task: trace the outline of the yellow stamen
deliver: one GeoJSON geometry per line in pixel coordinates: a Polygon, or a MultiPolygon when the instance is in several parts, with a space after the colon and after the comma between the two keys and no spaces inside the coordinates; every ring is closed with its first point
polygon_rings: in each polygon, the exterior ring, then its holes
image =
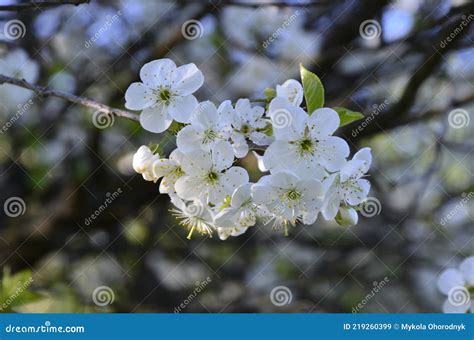
{"type": "Polygon", "coordinates": [[[188,240],[191,240],[193,232],[194,232],[195,226],[191,226],[193,227],[191,228],[189,233],[187,237],[188,240]]]}

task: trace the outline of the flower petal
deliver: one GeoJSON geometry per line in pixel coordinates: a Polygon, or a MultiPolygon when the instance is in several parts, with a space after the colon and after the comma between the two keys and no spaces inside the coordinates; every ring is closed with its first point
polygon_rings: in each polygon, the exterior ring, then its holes
{"type": "Polygon", "coordinates": [[[260,179],[258,183],[253,184],[251,188],[251,195],[255,203],[260,204],[266,204],[271,201],[275,200],[275,189],[271,186],[267,185],[264,180],[262,183],[262,178],[266,177],[270,177],[269,176],[265,176],[260,179]]]}
{"type": "Polygon", "coordinates": [[[171,85],[172,90],[176,92],[182,96],[186,96],[190,95],[199,89],[203,85],[204,81],[204,77],[201,71],[197,67],[194,63],[190,63],[176,68],[173,74],[171,85]]]}
{"type": "Polygon", "coordinates": [[[242,135],[235,133],[232,137],[232,141],[233,141],[232,145],[234,152],[235,156],[238,158],[244,158],[247,154],[249,150],[249,147],[246,140],[245,139],[242,135]]]}
{"type": "Polygon", "coordinates": [[[155,99],[152,91],[142,83],[136,82],[130,85],[126,91],[125,96],[126,104],[125,102],[125,107],[130,110],[141,110],[150,107],[156,103],[156,99],[155,99]]]}
{"type": "Polygon", "coordinates": [[[153,174],[156,178],[160,178],[168,174],[176,168],[176,163],[173,161],[168,159],[162,158],[163,159],[158,159],[153,162],[151,167],[153,174]]]}
{"type": "Polygon", "coordinates": [[[323,189],[325,192],[325,198],[322,207],[321,211],[324,219],[328,221],[334,219],[338,212],[341,200],[341,196],[338,191],[340,184],[339,179],[337,174],[331,175],[323,181],[323,189]]]}
{"type": "Polygon", "coordinates": [[[178,164],[181,164],[182,160],[184,157],[184,155],[182,151],[178,149],[176,149],[172,151],[169,156],[169,159],[172,160],[178,164]]]}
{"type": "Polygon", "coordinates": [[[348,190],[350,190],[345,192],[345,199],[348,204],[353,205],[357,205],[361,203],[367,196],[370,189],[370,182],[364,179],[360,179],[356,181],[356,185],[355,186],[348,189],[348,190]]]}
{"type": "Polygon", "coordinates": [[[363,170],[366,168],[365,163],[363,160],[352,159],[352,160],[347,162],[341,169],[340,171],[341,181],[344,182],[348,180],[350,178],[361,178],[365,171],[363,170]]]}
{"type": "Polygon", "coordinates": [[[469,299],[467,302],[460,305],[456,304],[454,304],[449,300],[451,299],[446,299],[442,306],[443,313],[455,313],[462,314],[467,312],[470,307],[471,302],[469,299]]]}
{"type": "Polygon", "coordinates": [[[281,85],[276,86],[277,97],[283,97],[289,100],[292,104],[296,106],[300,106],[302,102],[303,98],[303,88],[300,82],[294,79],[290,79],[286,81],[281,85]]]}
{"type": "Polygon", "coordinates": [[[194,174],[192,175],[199,176],[205,174],[212,168],[212,160],[210,152],[208,152],[201,150],[194,150],[193,152],[189,153],[183,158],[181,166],[185,173],[190,174],[194,174]]]}
{"type": "Polygon", "coordinates": [[[368,147],[367,147],[360,150],[354,155],[353,160],[360,160],[364,162],[364,167],[363,172],[366,173],[369,169],[372,163],[372,158],[371,149],[368,147]]]}
{"type": "Polygon", "coordinates": [[[232,121],[235,111],[230,100],[225,100],[227,101],[222,102],[217,109],[218,115],[218,119],[219,123],[230,124],[232,121]]]}
{"type": "Polygon", "coordinates": [[[312,137],[319,140],[327,137],[333,134],[339,126],[340,120],[338,113],[334,110],[329,108],[322,108],[315,110],[308,120],[308,127],[310,131],[312,137]]]}
{"type": "Polygon", "coordinates": [[[437,284],[439,289],[443,294],[448,295],[450,291],[453,287],[460,286],[464,286],[465,282],[463,278],[462,273],[456,269],[452,268],[450,268],[442,272],[438,279],[437,284]]]}
{"type": "Polygon", "coordinates": [[[140,79],[149,87],[155,89],[161,86],[169,86],[171,80],[171,76],[172,72],[176,69],[175,63],[170,59],[159,59],[147,63],[141,68],[140,73],[140,79]]]}
{"type": "Polygon", "coordinates": [[[462,261],[460,265],[459,269],[463,276],[465,280],[469,285],[474,286],[474,256],[470,256],[462,261]]]}
{"type": "Polygon", "coordinates": [[[276,97],[271,101],[269,106],[268,115],[271,119],[273,127],[273,132],[276,139],[281,140],[293,141],[302,137],[308,116],[304,110],[298,107],[293,106],[288,100],[280,97],[276,97]]]}
{"type": "Polygon", "coordinates": [[[303,195],[304,205],[304,210],[310,212],[320,208],[322,204],[324,196],[324,192],[322,184],[318,181],[313,179],[303,180],[299,182],[297,186],[299,187],[303,195]]]}
{"type": "Polygon", "coordinates": [[[177,145],[180,150],[185,153],[189,153],[193,151],[201,148],[202,144],[202,135],[200,130],[196,127],[192,125],[188,125],[183,128],[178,132],[176,140],[177,145]]]}
{"type": "Polygon", "coordinates": [[[296,147],[293,145],[285,141],[281,141],[277,140],[270,145],[265,152],[262,159],[265,168],[275,171],[292,171],[296,160],[296,147]]]}
{"type": "Polygon", "coordinates": [[[148,131],[155,133],[160,133],[168,129],[171,124],[173,120],[170,117],[167,112],[167,108],[165,106],[158,104],[158,105],[145,109],[141,112],[140,117],[140,123],[143,128],[148,131]]]}
{"type": "Polygon", "coordinates": [[[191,95],[183,97],[175,97],[168,107],[169,113],[175,120],[181,123],[189,123],[192,115],[195,109],[199,105],[197,100],[194,96],[191,95]]]}
{"type": "Polygon", "coordinates": [[[226,141],[222,140],[215,142],[212,148],[212,158],[214,166],[217,170],[221,171],[226,169],[230,167],[234,160],[234,154],[233,149],[230,143],[226,141]]]}
{"type": "Polygon", "coordinates": [[[175,184],[175,188],[177,195],[183,199],[187,200],[198,199],[203,195],[202,189],[202,180],[199,178],[188,176],[183,176],[178,179],[175,184]]]}
{"type": "Polygon", "coordinates": [[[317,155],[321,160],[324,165],[328,171],[333,172],[340,170],[346,163],[346,159],[350,153],[349,147],[345,140],[341,138],[337,137],[328,137],[324,140],[320,140],[317,144],[317,155]]]}
{"type": "Polygon", "coordinates": [[[227,170],[221,177],[219,181],[225,189],[226,194],[232,194],[236,188],[248,182],[249,178],[248,172],[243,168],[235,166],[227,170]]]}
{"type": "Polygon", "coordinates": [[[250,183],[245,183],[237,188],[232,195],[231,204],[232,207],[240,207],[249,200],[251,199],[251,188],[252,184],[250,183]]]}

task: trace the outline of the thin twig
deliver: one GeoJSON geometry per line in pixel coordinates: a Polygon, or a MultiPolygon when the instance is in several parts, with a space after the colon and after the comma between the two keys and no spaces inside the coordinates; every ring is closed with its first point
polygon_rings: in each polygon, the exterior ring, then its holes
{"type": "Polygon", "coordinates": [[[42,2],[33,1],[29,3],[24,3],[8,5],[0,5],[0,11],[14,11],[18,12],[26,10],[39,10],[58,6],[63,5],[73,5],[77,6],[83,4],[89,3],[90,0],[64,0],[60,1],[40,1],[42,2]]]}
{"type": "MultiPolygon", "coordinates": [[[[311,0],[294,2],[290,1],[277,1],[269,2],[255,1],[251,1],[243,2],[239,0],[222,0],[220,1],[216,1],[214,5],[223,6],[233,6],[253,8],[265,7],[269,6],[282,7],[302,7],[323,6],[335,3],[333,1],[331,2],[327,0],[311,0]]],[[[188,1],[183,1],[187,4],[189,4],[193,1],[186,0],[188,1]]]]}
{"type": "Polygon", "coordinates": [[[78,96],[57,90],[53,90],[42,86],[32,84],[28,82],[23,79],[17,79],[2,75],[0,75],[0,85],[6,83],[25,88],[30,90],[36,93],[40,97],[46,97],[51,96],[61,98],[73,103],[85,106],[91,108],[95,110],[120,117],[127,118],[135,121],[139,121],[138,115],[134,113],[123,110],[110,107],[106,105],[87,98],[78,96]]]}

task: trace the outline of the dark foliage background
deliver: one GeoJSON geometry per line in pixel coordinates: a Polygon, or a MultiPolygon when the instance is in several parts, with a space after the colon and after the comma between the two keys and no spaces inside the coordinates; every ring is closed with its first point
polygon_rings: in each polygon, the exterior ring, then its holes
{"type": "MultiPolygon", "coordinates": [[[[370,174],[373,187],[370,195],[380,202],[379,214],[369,218],[361,216],[358,226],[346,228],[319,220],[311,227],[296,226],[287,237],[264,226],[254,227],[242,236],[223,241],[197,237],[187,241],[186,232],[169,213],[169,197],[159,195],[158,186],[145,181],[131,169],[131,157],[140,145],[161,141],[167,153],[174,149],[174,136],[149,134],[134,122],[116,117],[113,125],[101,130],[92,123],[92,110],[55,98],[32,95],[33,105],[0,136],[0,203],[17,196],[25,202],[25,213],[15,218],[0,213],[0,263],[3,269],[0,297],[5,302],[16,292],[20,283],[26,287],[9,302],[6,311],[27,312],[174,312],[182,303],[181,312],[352,312],[440,312],[443,296],[436,290],[436,277],[443,269],[455,266],[463,258],[473,254],[473,132],[474,58],[473,1],[417,0],[278,1],[278,6],[270,6],[268,1],[211,1],[94,0],[78,6],[65,5],[10,11],[0,10],[0,27],[13,18],[23,21],[27,33],[20,39],[0,39],[0,59],[19,47],[38,63],[40,71],[36,83],[91,98],[116,108],[123,108],[125,89],[138,78],[139,67],[149,60],[168,57],[180,64],[195,62],[207,79],[197,98],[218,101],[246,96],[259,97],[264,88],[298,76],[300,62],[320,76],[326,88],[326,100],[330,106],[345,106],[364,113],[367,119],[342,128],[339,134],[347,139],[354,151],[366,145],[373,149],[374,161],[370,174]],[[280,307],[271,302],[270,292],[277,286],[286,286],[291,292],[291,302],[280,307]],[[93,302],[93,291],[102,285],[111,288],[114,302],[101,306],[93,302]],[[380,26],[380,36],[367,40],[359,30],[364,20],[375,20],[380,26]],[[462,109],[469,122],[460,128],[447,119],[453,109],[462,109]],[[189,40],[182,30],[185,21],[198,20],[198,35],[189,40]],[[119,196],[90,223],[85,220],[119,189],[119,196]],[[374,287],[385,280],[383,287],[372,295],[374,287]],[[275,42],[263,43],[277,31],[275,42]]],[[[6,105],[11,98],[0,97],[0,117],[3,127],[25,102],[6,105]]],[[[243,162],[258,177],[255,159],[249,157],[243,162]]],[[[0,0],[0,6],[15,4],[13,0],[0,0]]]]}

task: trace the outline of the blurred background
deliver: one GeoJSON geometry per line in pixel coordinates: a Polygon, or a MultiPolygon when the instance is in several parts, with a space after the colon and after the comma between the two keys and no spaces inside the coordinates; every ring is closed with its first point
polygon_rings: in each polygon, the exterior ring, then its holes
{"type": "MultiPolygon", "coordinates": [[[[364,146],[372,147],[374,162],[370,171],[372,210],[361,215],[357,226],[346,228],[319,219],[313,226],[295,226],[287,237],[263,225],[254,226],[244,235],[226,240],[194,236],[192,241],[170,213],[169,197],[158,193],[158,185],[143,180],[131,167],[131,157],[140,145],[160,142],[167,155],[175,146],[174,136],[147,133],[135,122],[120,118],[97,123],[93,110],[6,84],[0,86],[0,220],[1,310],[8,312],[341,312],[377,313],[440,312],[445,297],[437,291],[436,282],[439,273],[473,254],[474,158],[474,2],[466,0],[330,0],[311,1],[241,0],[187,1],[115,0],[68,1],[84,4],[35,3],[0,0],[0,73],[85,97],[123,110],[125,89],[139,78],[139,68],[150,60],[169,57],[179,65],[193,62],[204,72],[205,84],[196,95],[199,100],[236,100],[243,96],[262,97],[262,91],[291,78],[299,79],[300,62],[323,79],[328,106],[345,106],[364,113],[365,118],[339,130],[354,152],[364,146]]],[[[255,181],[260,174],[251,155],[242,161],[255,181]]]]}

